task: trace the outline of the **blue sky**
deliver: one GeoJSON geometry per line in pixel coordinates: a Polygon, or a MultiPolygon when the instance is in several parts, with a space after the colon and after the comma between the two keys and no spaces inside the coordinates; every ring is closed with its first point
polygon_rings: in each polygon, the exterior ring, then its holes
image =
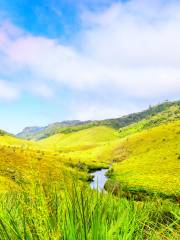
{"type": "Polygon", "coordinates": [[[0,7],[0,128],[14,133],[19,131],[26,126],[42,126],[53,122],[71,119],[78,119],[82,120],[118,117],[131,112],[142,110],[150,105],[158,103],[167,99],[176,101],[180,95],[180,49],[179,45],[180,33],[180,1],[154,0],[150,1],[140,0],[119,1],[115,0],[81,0],[77,1],[69,0],[0,0],[0,7]]]}

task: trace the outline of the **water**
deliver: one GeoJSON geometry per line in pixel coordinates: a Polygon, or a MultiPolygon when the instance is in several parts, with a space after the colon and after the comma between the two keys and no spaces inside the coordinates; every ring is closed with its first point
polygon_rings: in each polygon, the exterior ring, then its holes
{"type": "Polygon", "coordinates": [[[97,190],[102,191],[104,188],[105,184],[107,180],[107,178],[105,174],[108,172],[108,169],[103,169],[96,171],[90,174],[93,176],[94,176],[94,178],[90,185],[91,189],[99,189],[97,190]]]}

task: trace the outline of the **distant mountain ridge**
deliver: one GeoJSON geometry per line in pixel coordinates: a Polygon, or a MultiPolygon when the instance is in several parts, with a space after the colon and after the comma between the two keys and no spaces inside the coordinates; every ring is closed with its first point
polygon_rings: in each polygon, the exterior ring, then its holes
{"type": "Polygon", "coordinates": [[[41,127],[36,126],[28,127],[24,128],[21,132],[16,135],[16,137],[28,140],[39,140],[41,139],[49,136],[55,134],[58,129],[69,126],[73,126],[81,123],[81,121],[77,120],[67,121],[57,122],[47,125],[49,126],[41,127]]]}
{"type": "Polygon", "coordinates": [[[23,133],[25,134],[36,133],[44,129],[46,127],[41,127],[33,126],[31,127],[27,127],[23,129],[23,133]]]}
{"type": "Polygon", "coordinates": [[[0,136],[2,136],[6,134],[6,132],[0,129],[0,136]]]}
{"type": "Polygon", "coordinates": [[[130,114],[118,118],[102,120],[88,121],[84,121],[84,122],[77,120],[58,122],[49,125],[45,127],[27,127],[20,133],[16,135],[17,137],[22,138],[28,140],[40,140],[48,137],[58,133],[66,133],[80,131],[80,130],[90,128],[94,126],[107,126],[116,129],[122,128],[130,125],[131,124],[136,123],[144,119],[147,119],[164,112],[170,110],[166,115],[168,114],[173,118],[179,118],[180,112],[180,101],[168,102],[170,101],[166,101],[162,103],[154,106],[151,106],[147,109],[140,112],[130,114]]]}
{"type": "Polygon", "coordinates": [[[5,136],[6,135],[10,136],[14,136],[14,135],[8,132],[1,129],[0,130],[0,136],[5,136]]]}

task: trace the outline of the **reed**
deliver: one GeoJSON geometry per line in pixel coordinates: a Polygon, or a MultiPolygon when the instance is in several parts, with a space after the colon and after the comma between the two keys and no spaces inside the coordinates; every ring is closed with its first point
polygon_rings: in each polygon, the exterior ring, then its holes
{"type": "Polygon", "coordinates": [[[108,193],[102,193],[90,190],[88,186],[80,186],[74,182],[71,184],[67,183],[51,184],[50,182],[43,184],[35,180],[31,188],[21,187],[21,191],[2,194],[0,197],[0,239],[7,240],[14,240],[18,239],[29,240],[44,240],[48,239],[57,240],[107,240],[152,239],[178,239],[178,207],[175,203],[163,202],[158,199],[154,199],[150,201],[142,202],[138,202],[116,197],[108,193]]]}

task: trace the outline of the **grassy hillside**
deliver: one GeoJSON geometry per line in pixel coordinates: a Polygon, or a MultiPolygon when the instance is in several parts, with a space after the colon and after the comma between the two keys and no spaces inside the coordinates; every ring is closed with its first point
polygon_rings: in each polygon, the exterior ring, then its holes
{"type": "MultiPolygon", "coordinates": [[[[168,104],[165,110],[159,113],[135,123],[117,130],[107,126],[94,126],[76,131],[55,134],[38,142],[27,141],[5,134],[0,135],[0,144],[2,151],[0,156],[1,160],[1,177],[8,176],[8,164],[12,170],[18,173],[17,175],[24,175],[24,178],[31,176],[30,169],[33,168],[44,178],[46,174],[52,170],[54,177],[58,179],[62,176],[62,169],[68,169],[68,173],[80,171],[80,178],[87,179],[87,173],[89,169],[94,169],[102,167],[106,167],[113,162],[117,162],[113,165],[114,172],[111,178],[124,182],[131,186],[139,186],[166,192],[171,190],[171,192],[176,191],[179,185],[177,177],[178,170],[176,169],[179,162],[178,158],[179,156],[178,148],[179,134],[177,134],[179,127],[179,122],[180,112],[178,104],[168,104]],[[161,181],[166,181],[165,185],[161,187],[161,181]],[[167,167],[166,172],[164,166],[167,167]]],[[[80,126],[73,126],[79,129],[80,126]]],[[[10,175],[9,179],[13,180],[10,175]]]]}
{"type": "Polygon", "coordinates": [[[76,169],[74,169],[67,165],[67,161],[54,151],[49,151],[45,148],[40,146],[38,143],[34,142],[27,141],[15,138],[15,137],[5,134],[0,137],[0,191],[8,190],[10,188],[19,188],[17,187],[25,182],[28,186],[34,178],[40,178],[43,182],[50,174],[53,181],[61,181],[64,177],[64,172],[68,177],[76,176],[77,178],[86,179],[88,177],[86,172],[80,172],[78,173],[76,169]]]}
{"type": "Polygon", "coordinates": [[[89,121],[81,122],[76,120],[72,121],[66,121],[58,123],[51,124],[46,127],[40,128],[25,128],[21,133],[17,134],[17,138],[18,137],[30,140],[39,140],[53,135],[59,133],[68,133],[80,131],[84,129],[87,129],[96,126],[107,126],[116,129],[122,128],[134,123],[136,123],[144,119],[150,118],[165,111],[171,111],[172,108],[179,109],[180,107],[180,101],[177,101],[173,102],[165,102],[161,104],[153,106],[151,106],[147,109],[143,111],[136,113],[134,113],[114,119],[110,119],[97,121],[89,121]]]}
{"type": "Polygon", "coordinates": [[[145,189],[155,190],[164,192],[169,193],[174,193],[178,194],[180,187],[180,146],[179,148],[180,140],[180,121],[176,121],[164,124],[160,126],[145,130],[124,138],[122,143],[115,149],[113,154],[115,163],[114,164],[111,178],[120,182],[126,184],[131,187],[141,187],[145,189]]]}
{"type": "Polygon", "coordinates": [[[20,139],[17,138],[7,134],[2,134],[4,135],[0,135],[0,145],[8,145],[23,146],[24,144],[26,145],[33,146],[31,145],[37,146],[32,142],[30,142],[20,139]]]}
{"type": "Polygon", "coordinates": [[[57,122],[49,125],[45,127],[27,127],[21,132],[16,135],[17,137],[28,140],[39,140],[48,137],[57,133],[62,129],[73,126],[75,126],[81,123],[81,122],[77,120],[72,120],[74,121],[69,121],[57,122]]]}
{"type": "Polygon", "coordinates": [[[124,122],[124,118],[118,123],[123,125],[128,123],[130,125],[116,129],[107,119],[106,124],[101,122],[93,122],[62,129],[61,132],[37,142],[21,140],[0,130],[0,239],[55,239],[71,239],[75,240],[90,239],[142,239],[153,240],[178,239],[179,233],[178,216],[179,210],[176,202],[180,187],[180,150],[179,146],[180,140],[180,110],[179,105],[166,103],[157,108],[149,110],[139,115],[129,115],[124,122]],[[106,185],[107,193],[103,194],[90,190],[88,182],[90,178],[89,170],[107,167],[112,164],[108,174],[109,179],[106,185]],[[142,198],[141,194],[145,195],[154,192],[161,194],[155,197],[142,198]],[[138,198],[133,195],[134,190],[137,194],[138,198]],[[116,197],[123,192],[122,197],[116,197]],[[167,198],[163,199],[162,194],[167,198]]]}
{"type": "Polygon", "coordinates": [[[135,133],[140,132],[145,129],[149,129],[162,124],[173,121],[180,120],[180,105],[176,104],[169,107],[167,109],[160,113],[156,114],[155,115],[142,120],[136,123],[131,124],[126,127],[120,128],[119,131],[119,135],[120,137],[124,137],[135,133]]]}
{"type": "Polygon", "coordinates": [[[38,142],[42,148],[50,149],[49,150],[58,152],[61,157],[65,159],[70,165],[75,164],[85,164],[92,168],[93,167],[95,168],[99,166],[106,166],[111,160],[111,152],[114,147],[116,140],[119,139],[117,131],[111,128],[104,126],[100,126],[98,127],[94,127],[76,132],[66,134],[62,133],[54,135],[38,142]]]}
{"type": "Polygon", "coordinates": [[[0,136],[6,135],[4,134],[6,133],[2,130],[0,130],[0,136]]]}
{"type": "Polygon", "coordinates": [[[117,131],[108,127],[102,126],[98,126],[100,127],[94,127],[87,129],[82,130],[80,131],[67,134],[62,133],[54,135],[41,141],[40,142],[48,147],[55,147],[59,148],[64,147],[70,148],[74,146],[90,146],[96,144],[96,145],[101,143],[103,142],[110,141],[117,138],[118,136],[117,131]]]}

